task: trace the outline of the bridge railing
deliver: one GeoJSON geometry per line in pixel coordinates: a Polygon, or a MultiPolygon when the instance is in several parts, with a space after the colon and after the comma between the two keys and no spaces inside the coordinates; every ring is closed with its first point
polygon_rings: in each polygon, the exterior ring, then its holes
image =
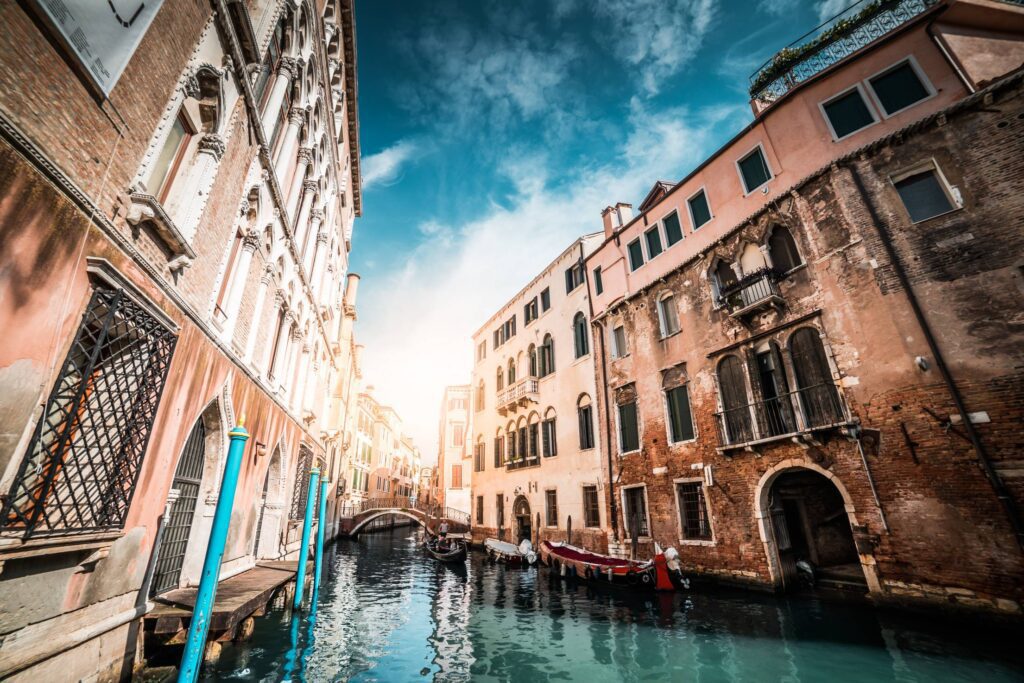
{"type": "Polygon", "coordinates": [[[379,498],[371,498],[352,503],[345,503],[341,509],[341,517],[354,517],[365,512],[390,509],[407,510],[415,510],[431,518],[442,518],[461,525],[469,526],[470,520],[469,513],[449,507],[442,507],[436,504],[432,504],[406,497],[383,497],[379,498]]]}

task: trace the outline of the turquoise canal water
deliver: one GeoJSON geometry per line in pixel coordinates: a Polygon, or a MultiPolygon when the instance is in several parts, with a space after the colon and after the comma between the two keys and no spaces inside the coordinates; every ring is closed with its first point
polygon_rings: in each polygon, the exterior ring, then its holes
{"type": "Polygon", "coordinates": [[[226,647],[217,666],[204,671],[204,680],[275,681],[584,681],[655,681],[924,682],[965,681],[991,683],[1024,680],[1023,633],[921,616],[893,615],[860,603],[824,602],[809,598],[784,599],[745,591],[725,592],[694,589],[685,594],[639,596],[588,590],[584,585],[568,585],[542,568],[521,570],[489,565],[481,553],[475,553],[463,568],[453,569],[436,563],[422,551],[420,533],[401,529],[338,542],[325,557],[326,575],[315,615],[293,620],[288,612],[272,612],[259,620],[251,641],[226,647]]]}

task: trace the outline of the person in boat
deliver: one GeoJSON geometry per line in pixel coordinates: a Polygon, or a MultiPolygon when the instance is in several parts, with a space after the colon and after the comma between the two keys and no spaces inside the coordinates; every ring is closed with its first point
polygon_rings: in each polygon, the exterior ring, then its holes
{"type": "Polygon", "coordinates": [[[446,521],[442,521],[439,528],[439,539],[443,540],[447,538],[447,536],[449,529],[448,525],[446,521]]]}

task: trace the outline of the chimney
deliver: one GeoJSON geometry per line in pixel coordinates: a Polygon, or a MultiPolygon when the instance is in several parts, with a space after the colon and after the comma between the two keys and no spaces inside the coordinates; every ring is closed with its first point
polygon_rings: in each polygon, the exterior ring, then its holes
{"type": "Polygon", "coordinates": [[[616,213],[618,217],[619,227],[626,225],[632,220],[633,216],[632,206],[631,204],[619,202],[614,207],[616,213]]]}
{"type": "Polygon", "coordinates": [[[617,223],[618,219],[618,215],[614,208],[610,206],[603,209],[601,214],[603,221],[605,238],[610,239],[613,235],[615,231],[622,223],[617,223]]]}
{"type": "Polygon", "coordinates": [[[350,309],[354,311],[360,277],[357,273],[349,273],[346,277],[346,284],[343,301],[346,314],[350,309]]]}

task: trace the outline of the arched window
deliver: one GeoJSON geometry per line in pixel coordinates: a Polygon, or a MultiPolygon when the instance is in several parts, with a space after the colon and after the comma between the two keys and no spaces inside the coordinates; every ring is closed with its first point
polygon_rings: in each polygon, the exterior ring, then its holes
{"type": "Polygon", "coordinates": [[[529,376],[535,379],[538,375],[538,354],[535,345],[531,344],[528,349],[529,363],[529,376]]]}
{"type": "Polygon", "coordinates": [[[496,390],[501,391],[504,386],[504,373],[503,368],[499,366],[496,372],[496,390]]]}
{"type": "Polygon", "coordinates": [[[483,410],[485,406],[485,386],[484,381],[482,378],[478,384],[476,393],[475,410],[479,411],[483,410]]]}
{"type": "Polygon", "coordinates": [[[776,271],[783,273],[787,272],[802,264],[802,260],[790,231],[784,226],[776,226],[769,239],[768,245],[773,267],[776,271]]]}
{"type": "Polygon", "coordinates": [[[722,410],[720,422],[723,432],[724,442],[728,444],[739,443],[753,440],[753,434],[750,410],[748,403],[746,380],[742,361],[737,356],[728,355],[719,362],[717,371],[722,410]]]}
{"type": "Polygon", "coordinates": [[[658,300],[657,305],[660,333],[662,338],[676,334],[679,330],[679,324],[677,308],[673,294],[665,294],[658,300]]]}
{"type": "Polygon", "coordinates": [[[544,419],[541,425],[541,452],[544,457],[551,457],[557,455],[556,420],[556,414],[554,408],[549,407],[545,412],[544,419]]]}
{"type": "Polygon", "coordinates": [[[795,378],[805,421],[810,428],[843,422],[843,412],[820,334],[816,328],[801,328],[791,335],[789,345],[795,378]]]}
{"type": "Polygon", "coordinates": [[[583,450],[594,448],[594,416],[591,398],[586,394],[582,394],[578,400],[577,405],[577,409],[579,440],[580,449],[583,450]]]}
{"type": "Polygon", "coordinates": [[[506,462],[513,462],[519,459],[520,455],[517,446],[517,431],[514,423],[510,422],[507,428],[506,435],[506,445],[505,450],[506,458],[506,462]]]}
{"type": "Polygon", "coordinates": [[[587,330],[587,323],[586,318],[582,312],[578,312],[574,318],[573,323],[574,338],[575,358],[581,358],[589,353],[589,344],[587,330]]]}
{"type": "Polygon", "coordinates": [[[717,303],[722,303],[724,293],[737,284],[737,279],[736,274],[729,262],[719,260],[712,272],[712,280],[715,298],[717,303]]]}
{"type": "Polygon", "coordinates": [[[540,416],[536,413],[532,413],[528,418],[526,445],[526,457],[531,460],[535,460],[539,457],[540,451],[540,416]]]}
{"type": "Polygon", "coordinates": [[[544,377],[554,372],[555,368],[554,361],[554,346],[553,339],[550,334],[546,334],[543,343],[540,349],[539,358],[540,376],[544,377]]]}
{"type": "Polygon", "coordinates": [[[507,385],[511,387],[515,383],[516,379],[516,367],[514,359],[510,359],[508,363],[508,370],[507,385]]]}

